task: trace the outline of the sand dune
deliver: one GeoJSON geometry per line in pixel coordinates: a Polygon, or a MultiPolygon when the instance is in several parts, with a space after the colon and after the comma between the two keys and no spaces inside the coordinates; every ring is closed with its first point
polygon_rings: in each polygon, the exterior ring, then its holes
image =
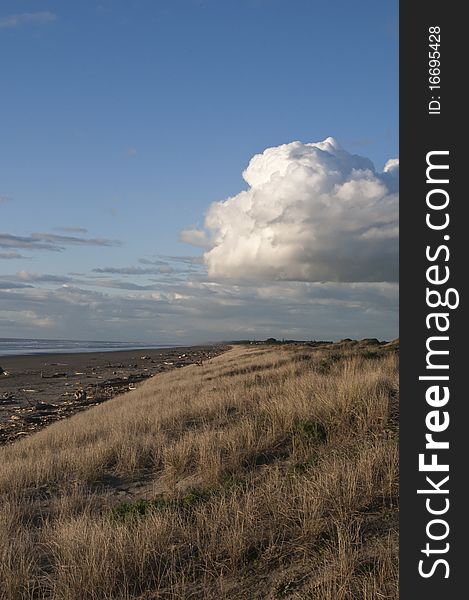
{"type": "Polygon", "coordinates": [[[43,598],[56,600],[151,599],[235,599],[316,598],[329,600],[397,598],[398,420],[398,380],[396,344],[386,345],[347,342],[316,348],[304,346],[238,346],[200,366],[192,365],[153,377],[135,390],[52,425],[30,437],[0,449],[0,488],[2,492],[0,515],[1,588],[4,600],[43,598]]]}

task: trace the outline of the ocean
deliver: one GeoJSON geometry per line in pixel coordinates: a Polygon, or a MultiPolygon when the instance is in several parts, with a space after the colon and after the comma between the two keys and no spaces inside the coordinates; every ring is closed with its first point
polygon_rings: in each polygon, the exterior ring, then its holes
{"type": "Polygon", "coordinates": [[[148,343],[128,342],[92,341],[74,340],[29,339],[8,338],[0,338],[0,356],[25,355],[49,353],[75,353],[98,352],[152,348],[161,348],[176,347],[176,345],[161,345],[148,343]]]}

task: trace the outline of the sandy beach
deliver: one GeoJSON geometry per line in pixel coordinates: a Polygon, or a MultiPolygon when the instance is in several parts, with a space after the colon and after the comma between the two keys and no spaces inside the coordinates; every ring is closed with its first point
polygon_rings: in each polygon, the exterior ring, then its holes
{"type": "Polygon", "coordinates": [[[157,349],[143,349],[90,353],[46,354],[0,357],[0,445],[26,436],[57,420],[66,418],[78,412],[105,401],[119,394],[136,388],[140,382],[161,373],[190,364],[202,364],[206,360],[223,352],[228,347],[221,345],[157,349]]]}

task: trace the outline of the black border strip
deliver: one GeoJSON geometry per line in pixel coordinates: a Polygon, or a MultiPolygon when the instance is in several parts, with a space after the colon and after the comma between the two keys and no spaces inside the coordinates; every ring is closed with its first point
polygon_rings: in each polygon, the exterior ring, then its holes
{"type": "MultiPolygon", "coordinates": [[[[469,371],[469,350],[464,323],[467,273],[465,240],[469,237],[464,216],[469,199],[462,185],[469,169],[465,164],[463,102],[467,104],[463,90],[467,83],[467,69],[463,69],[466,51],[467,27],[462,16],[462,4],[430,0],[421,4],[408,2],[400,4],[400,308],[401,378],[400,467],[401,471],[400,596],[404,600],[417,598],[450,600],[464,597],[469,568],[466,564],[469,536],[466,508],[469,504],[466,480],[469,437],[468,396],[464,384],[464,374],[469,371]],[[429,74],[430,31],[429,27],[438,27],[440,32],[440,89],[430,90],[429,74]],[[428,307],[426,288],[437,290],[443,295],[449,287],[458,291],[459,308],[428,307]],[[449,198],[448,206],[440,211],[427,207],[427,195],[432,189],[445,191],[449,198]],[[449,443],[449,449],[425,449],[429,427],[442,427],[449,417],[449,426],[431,439],[449,443]],[[449,471],[419,471],[419,455],[423,452],[425,464],[430,463],[434,452],[439,465],[448,465],[449,471]],[[426,317],[432,312],[448,314],[439,320],[440,327],[450,322],[447,332],[438,332],[435,317],[426,322],[426,317]],[[427,212],[433,224],[443,223],[447,212],[450,220],[446,228],[434,231],[426,224],[427,212]],[[427,160],[449,166],[448,170],[430,170],[427,177],[427,160]],[[430,284],[427,277],[443,278],[448,272],[444,267],[449,267],[449,279],[446,283],[430,284]],[[428,355],[427,343],[434,349],[449,350],[449,355],[428,355]],[[433,95],[441,103],[440,110],[428,111],[433,95]],[[449,380],[419,380],[419,376],[449,376],[449,380]],[[441,386],[428,398],[435,401],[431,407],[426,394],[430,386],[441,386]],[[446,385],[450,394],[449,401],[439,401],[446,385]],[[427,358],[434,365],[447,365],[449,369],[429,368],[427,358]],[[433,336],[448,336],[447,340],[440,339],[428,340],[433,336]],[[420,489],[432,490],[436,493],[416,493],[420,489]],[[429,510],[442,511],[441,515],[430,515],[429,510]],[[432,150],[449,153],[428,155],[432,150]],[[427,269],[436,264],[438,268],[427,273],[427,269]],[[423,577],[419,572],[420,560],[421,571],[431,576],[423,577]],[[426,416],[435,409],[439,415],[426,416]],[[430,540],[428,532],[433,536],[442,540],[430,540]],[[427,542],[431,551],[424,553],[427,542]]],[[[445,192],[430,193],[430,201],[445,203],[445,192]]],[[[450,301],[455,303],[456,293],[450,293],[450,301]]],[[[435,293],[429,301],[438,301],[435,293]]]]}

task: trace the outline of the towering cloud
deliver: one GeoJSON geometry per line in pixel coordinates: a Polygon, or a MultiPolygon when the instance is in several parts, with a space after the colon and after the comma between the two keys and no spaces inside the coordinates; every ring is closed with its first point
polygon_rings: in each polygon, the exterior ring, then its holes
{"type": "Polygon", "coordinates": [[[281,280],[318,282],[322,281],[351,282],[397,281],[398,275],[398,163],[396,159],[388,161],[383,172],[377,172],[370,160],[345,152],[332,137],[321,142],[307,143],[295,142],[268,149],[252,158],[243,176],[249,188],[224,201],[212,204],[208,211],[205,222],[206,232],[200,232],[199,239],[209,239],[211,246],[204,256],[210,277],[218,278],[281,280]]]}

